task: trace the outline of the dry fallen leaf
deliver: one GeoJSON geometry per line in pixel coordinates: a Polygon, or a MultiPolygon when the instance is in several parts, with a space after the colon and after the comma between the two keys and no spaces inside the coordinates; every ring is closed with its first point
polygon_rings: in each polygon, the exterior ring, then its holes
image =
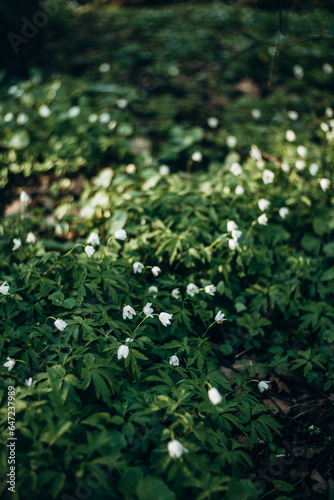
{"type": "Polygon", "coordinates": [[[310,477],[316,481],[318,482],[312,486],[313,491],[314,491],[318,493],[323,493],[327,492],[328,488],[328,485],[326,480],[320,475],[318,471],[314,469],[312,472],[310,477]]]}
{"type": "Polygon", "coordinates": [[[258,86],[254,81],[249,78],[244,78],[235,84],[234,87],[237,90],[246,94],[248,94],[255,98],[260,98],[260,90],[258,86]]]}

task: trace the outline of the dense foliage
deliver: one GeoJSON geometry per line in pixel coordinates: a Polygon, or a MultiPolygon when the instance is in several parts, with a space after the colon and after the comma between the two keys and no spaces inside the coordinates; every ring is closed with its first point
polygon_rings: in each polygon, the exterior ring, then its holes
{"type": "MultiPolygon", "coordinates": [[[[0,176],[4,214],[0,227],[1,378],[1,440],[4,446],[7,438],[7,386],[16,387],[17,477],[18,498],[121,498],[140,500],[185,498],[242,500],[261,497],[261,487],[243,476],[252,466],[260,443],[267,444],[272,462],[284,453],[279,444],[280,427],[270,406],[262,402],[262,388],[274,387],[283,375],[294,373],[295,380],[330,395],[333,390],[334,209],[333,205],[334,115],[329,92],[334,75],[320,39],[307,54],[297,47],[302,60],[277,60],[278,91],[266,94],[260,84],[266,70],[252,62],[271,59],[272,51],[262,47],[226,70],[223,81],[205,69],[187,95],[182,87],[183,58],[187,85],[198,38],[214,61],[212,33],[218,26],[216,5],[191,9],[191,22],[204,24],[202,30],[184,32],[184,10],[136,11],[131,24],[121,11],[112,11],[115,27],[126,39],[132,29],[151,33],[154,22],[174,24],[156,33],[163,48],[158,72],[145,45],[118,42],[118,59],[97,61],[80,79],[64,73],[45,78],[40,70],[32,70],[28,78],[2,82],[0,176]],[[150,60],[145,82],[132,74],[126,87],[114,81],[142,58],[150,60]],[[212,86],[202,109],[200,98],[204,85],[212,86]],[[217,107],[208,104],[207,98],[218,91],[217,107]],[[236,83],[244,76],[255,78],[241,87],[236,83]],[[174,40],[162,40],[172,30],[174,40]],[[9,356],[16,364],[3,366],[9,356]]],[[[225,20],[257,18],[252,11],[218,5],[225,20]]],[[[1,491],[6,493],[7,450],[1,447],[1,491]]],[[[280,480],[274,481],[275,497],[293,492],[294,485],[280,480]]],[[[298,37],[300,17],[289,17],[292,32],[298,37]]],[[[324,442],[332,442],[327,426],[316,430],[324,442]]],[[[261,29],[270,33],[270,16],[263,13],[261,29]]],[[[317,12],[311,21],[323,28],[323,13],[317,12]]],[[[298,431],[308,437],[312,420],[298,431]]],[[[239,47],[245,46],[241,35],[234,35],[239,47]]]]}

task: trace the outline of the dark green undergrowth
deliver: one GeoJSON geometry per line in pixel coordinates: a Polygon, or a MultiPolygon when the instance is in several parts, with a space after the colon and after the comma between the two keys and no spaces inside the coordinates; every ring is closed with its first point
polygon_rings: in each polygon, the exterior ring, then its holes
{"type": "MultiPolygon", "coordinates": [[[[94,499],[121,498],[137,500],[294,498],[299,481],[274,479],[269,494],[257,480],[250,480],[261,446],[266,446],[268,461],[275,464],[284,453],[281,422],[262,398],[271,397],[281,376],[330,399],[333,393],[334,291],[334,213],[333,202],[334,120],[331,93],[334,75],[331,57],[332,41],[320,39],[283,47],[276,62],[271,92],[266,87],[275,36],[277,13],[214,3],[207,6],[180,6],[156,9],[61,10],[46,40],[50,61],[23,78],[3,75],[0,118],[1,202],[0,240],[1,424],[1,492],[7,499],[8,386],[16,389],[16,498],[94,499]],[[269,391],[261,395],[259,381],[268,381],[269,391]],[[130,305],[136,314],[125,314],[130,305]],[[7,357],[16,362],[8,366],[7,357]]],[[[322,9],[284,12],[284,28],[290,40],[319,33],[330,35],[331,14],[322,9]]],[[[333,442],[329,425],[320,422],[315,432],[327,447],[333,442]]],[[[307,440],[314,422],[305,420],[297,431],[307,440]]]]}

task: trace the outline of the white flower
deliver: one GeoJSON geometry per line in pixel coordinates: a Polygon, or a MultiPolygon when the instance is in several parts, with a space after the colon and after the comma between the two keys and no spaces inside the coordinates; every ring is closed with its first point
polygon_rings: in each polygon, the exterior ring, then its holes
{"type": "Polygon", "coordinates": [[[231,238],[228,242],[229,247],[232,251],[236,249],[238,245],[238,244],[237,240],[232,239],[231,238]]]}
{"type": "Polygon", "coordinates": [[[179,366],[179,358],[175,355],[174,355],[169,358],[170,359],[169,364],[173,366],[179,366]]]}
{"type": "Polygon", "coordinates": [[[217,389],[213,387],[214,388],[209,389],[208,394],[208,396],[212,404],[216,405],[220,404],[222,400],[222,396],[221,395],[217,389]]]}
{"type": "Polygon", "coordinates": [[[101,63],[99,67],[99,72],[104,73],[106,73],[110,71],[110,67],[111,68],[109,63],[101,63]]]}
{"type": "Polygon", "coordinates": [[[117,356],[119,360],[123,358],[126,359],[128,357],[129,353],[129,347],[126,345],[122,345],[118,348],[117,352],[117,356]]]}
{"type": "Polygon", "coordinates": [[[297,160],[295,164],[295,165],[298,171],[299,170],[303,170],[305,168],[306,164],[304,160],[297,160]]]}
{"type": "Polygon", "coordinates": [[[333,67],[332,65],[328,63],[324,63],[323,66],[323,71],[327,74],[331,74],[333,71],[333,67]]]}
{"type": "Polygon", "coordinates": [[[117,124],[117,121],[113,120],[109,122],[107,128],[110,130],[114,130],[117,124]]]}
{"type": "Polygon", "coordinates": [[[24,191],[23,190],[20,194],[20,202],[24,204],[25,204],[29,203],[30,199],[30,196],[24,191]]]}
{"type": "Polygon", "coordinates": [[[215,321],[219,324],[222,324],[225,320],[226,322],[225,315],[225,314],[220,311],[219,310],[215,317],[215,321]]]}
{"type": "Polygon", "coordinates": [[[18,86],[16,85],[11,85],[13,86],[9,87],[8,92],[8,94],[13,95],[15,95],[18,89],[18,86]]]}
{"type": "Polygon", "coordinates": [[[98,119],[98,115],[94,113],[92,114],[90,114],[88,120],[91,123],[95,123],[98,119]]]}
{"type": "Polygon", "coordinates": [[[71,118],[75,118],[76,117],[80,114],[81,110],[79,106],[74,106],[70,108],[68,112],[68,116],[71,118]]]}
{"type": "Polygon", "coordinates": [[[38,112],[41,117],[46,118],[50,116],[51,115],[51,111],[47,105],[41,105],[38,110],[38,112]]]}
{"type": "Polygon", "coordinates": [[[67,323],[63,320],[59,318],[54,322],[55,327],[59,330],[62,331],[67,327],[67,323]]]}
{"type": "Polygon", "coordinates": [[[145,266],[140,262],[135,262],[133,265],[134,274],[135,273],[142,273],[143,270],[145,266]]]}
{"type": "Polygon", "coordinates": [[[232,232],[234,230],[238,229],[238,225],[235,223],[236,222],[232,220],[227,222],[227,230],[228,232],[232,232]]]}
{"type": "Polygon", "coordinates": [[[237,142],[237,138],[234,136],[228,136],[226,140],[226,145],[227,143],[228,147],[233,148],[236,146],[237,142]]]}
{"type": "Polygon", "coordinates": [[[97,232],[92,232],[89,236],[87,240],[87,243],[91,245],[98,245],[100,244],[100,240],[99,236],[97,232]]]}
{"type": "Polygon", "coordinates": [[[331,183],[329,179],[323,178],[321,179],[320,180],[320,184],[321,188],[324,192],[328,190],[330,186],[331,183]]]}
{"type": "Polygon", "coordinates": [[[163,176],[165,176],[169,175],[170,171],[170,168],[166,165],[161,165],[159,169],[159,174],[163,176]]]}
{"type": "Polygon", "coordinates": [[[123,318],[124,320],[128,318],[131,319],[132,319],[133,316],[137,314],[136,313],[134,309],[129,305],[125,306],[124,305],[123,312],[123,318]]]}
{"type": "Polygon", "coordinates": [[[296,139],[296,135],[295,135],[294,131],[290,130],[287,130],[285,136],[287,141],[290,142],[294,142],[296,139]]]}
{"type": "Polygon", "coordinates": [[[315,176],[317,173],[319,169],[319,167],[316,163],[312,163],[309,168],[310,174],[313,176],[315,176]]]}
{"type": "Polygon", "coordinates": [[[14,251],[18,249],[19,247],[20,249],[21,243],[21,239],[19,238],[14,238],[13,241],[14,244],[12,250],[14,251]]]}
{"type": "Polygon", "coordinates": [[[17,120],[16,120],[19,125],[23,125],[27,123],[29,120],[29,118],[27,114],[23,113],[19,113],[18,117],[17,115],[17,120]]]}
{"type": "Polygon", "coordinates": [[[99,119],[100,123],[108,123],[110,120],[110,114],[106,112],[100,114],[99,119]]]}
{"type": "Polygon", "coordinates": [[[289,209],[287,207],[283,207],[279,209],[279,214],[283,220],[284,219],[285,219],[289,212],[289,209]]]}
{"type": "Polygon", "coordinates": [[[133,164],[128,164],[126,167],[126,173],[130,174],[134,174],[136,170],[136,166],[133,164]]]}
{"type": "Polygon", "coordinates": [[[325,115],[329,118],[333,117],[334,113],[333,109],[329,107],[328,106],[325,110],[325,115]]]}
{"type": "Polygon", "coordinates": [[[126,231],[123,228],[118,230],[114,233],[115,238],[123,241],[126,239],[127,235],[126,231]]]}
{"type": "Polygon", "coordinates": [[[207,293],[209,295],[214,296],[216,291],[216,287],[213,284],[205,286],[205,293],[207,293]]]}
{"type": "Polygon", "coordinates": [[[242,174],[242,168],[240,164],[236,162],[233,162],[230,167],[230,171],[233,175],[237,176],[242,174]]]}
{"type": "Polygon", "coordinates": [[[284,172],[289,173],[290,171],[290,167],[286,162],[282,162],[281,167],[281,168],[284,172]]]}
{"type": "Polygon", "coordinates": [[[297,65],[296,64],[293,68],[293,70],[294,74],[297,79],[302,79],[304,75],[304,71],[302,67],[303,66],[297,65]]]}
{"type": "Polygon", "coordinates": [[[161,271],[161,270],[158,266],[154,266],[152,269],[152,272],[155,277],[157,277],[161,271]]]}
{"type": "Polygon", "coordinates": [[[179,288],[176,288],[172,290],[171,294],[174,299],[179,299],[180,297],[180,293],[179,288]]]}
{"type": "Polygon", "coordinates": [[[320,127],[323,132],[327,132],[329,131],[329,127],[327,123],[323,122],[324,123],[321,123],[320,127]]]}
{"type": "Polygon", "coordinates": [[[120,99],[118,99],[116,103],[119,109],[125,109],[127,107],[128,103],[128,101],[126,99],[122,98],[120,99]]]}
{"type": "Polygon", "coordinates": [[[268,184],[273,182],[275,175],[272,171],[268,170],[264,170],[263,172],[262,179],[264,183],[264,184],[268,184]]]}
{"type": "Polygon", "coordinates": [[[146,317],[150,317],[153,318],[153,315],[152,314],[154,310],[152,309],[154,308],[151,308],[152,303],[147,303],[143,309],[143,311],[146,316],[146,317]]]}
{"type": "Polygon", "coordinates": [[[14,359],[7,357],[7,361],[5,362],[3,366],[8,368],[8,372],[9,371],[13,368],[16,363],[16,361],[14,359]]]}
{"type": "Polygon", "coordinates": [[[261,393],[269,388],[270,381],[261,381],[258,383],[258,387],[261,393]]]}
{"type": "MultiPolygon", "coordinates": [[[[158,292],[158,288],[155,286],[153,285],[149,287],[148,292],[150,294],[157,294],[158,292]]],[[[153,295],[155,299],[156,296],[157,295],[153,295]]]]}
{"type": "Polygon", "coordinates": [[[261,111],[257,109],[253,109],[251,113],[253,118],[255,119],[259,119],[261,116],[261,111]]]}
{"type": "Polygon", "coordinates": [[[237,242],[241,235],[242,235],[242,231],[241,231],[237,229],[233,230],[231,232],[232,239],[237,242]]]}
{"type": "Polygon", "coordinates": [[[256,163],[257,168],[261,170],[263,170],[265,166],[265,162],[261,159],[262,160],[258,160],[256,163]]]}
{"type": "Polygon", "coordinates": [[[187,293],[192,297],[199,292],[199,290],[197,286],[195,284],[191,283],[187,285],[187,293]]]}
{"type": "Polygon", "coordinates": [[[132,342],[135,340],[129,337],[127,338],[126,338],[125,342],[127,343],[132,342]]]}
{"type": "Polygon", "coordinates": [[[27,387],[30,387],[32,384],[32,377],[28,378],[30,379],[25,379],[24,382],[27,387]]]}
{"type": "Polygon", "coordinates": [[[171,324],[171,320],[173,316],[173,314],[170,314],[165,312],[161,312],[159,315],[159,319],[164,326],[166,327],[171,324]]]}
{"type": "Polygon", "coordinates": [[[305,158],[307,154],[307,148],[304,146],[298,146],[297,148],[297,152],[301,157],[305,158]]]}
{"type": "Polygon", "coordinates": [[[193,153],[191,157],[194,162],[201,162],[203,157],[202,158],[202,153],[198,151],[197,151],[193,153]]]}
{"type": "Polygon", "coordinates": [[[215,117],[210,117],[207,119],[207,123],[210,128],[217,128],[219,122],[217,118],[215,117]]]}
{"type": "Polygon", "coordinates": [[[252,145],[251,147],[250,154],[251,158],[258,161],[262,160],[262,159],[261,151],[259,149],[256,145],[252,145]]]}
{"type": "Polygon", "coordinates": [[[168,452],[171,458],[179,458],[184,454],[182,453],[188,452],[188,449],[183,446],[178,440],[175,439],[171,441],[167,444],[168,452]]]}
{"type": "Polygon", "coordinates": [[[33,243],[35,243],[37,239],[35,235],[31,232],[29,232],[26,237],[26,242],[30,244],[33,243]]]}
{"type": "Polygon", "coordinates": [[[6,280],[0,287],[0,293],[4,295],[8,295],[9,293],[9,288],[11,288],[7,285],[6,284],[6,280]]]}
{"type": "Polygon", "coordinates": [[[288,111],[288,116],[291,120],[295,121],[298,120],[299,116],[298,112],[291,110],[292,111],[288,111]]]}
{"type": "Polygon", "coordinates": [[[95,251],[94,247],[90,245],[86,245],[84,249],[85,251],[85,252],[89,258],[93,255],[95,251]]]}
{"type": "Polygon", "coordinates": [[[14,114],[10,112],[8,113],[4,116],[4,120],[5,122],[9,122],[9,121],[13,120],[14,116],[14,114]]]}
{"type": "Polygon", "coordinates": [[[270,205],[270,201],[266,199],[260,199],[258,203],[258,206],[261,211],[264,211],[268,209],[270,205]]]}
{"type": "Polygon", "coordinates": [[[268,219],[266,215],[267,214],[262,214],[262,215],[257,218],[259,219],[257,219],[259,224],[262,225],[267,225],[268,219]]]}
{"type": "Polygon", "coordinates": [[[238,185],[235,190],[235,194],[237,195],[241,195],[244,194],[244,188],[240,185],[238,185]]]}
{"type": "Polygon", "coordinates": [[[180,73],[180,71],[178,67],[173,65],[171,66],[169,66],[167,72],[168,70],[168,74],[175,77],[176,75],[177,77],[180,73]]]}
{"type": "Polygon", "coordinates": [[[229,186],[224,186],[223,189],[223,193],[226,194],[230,194],[231,190],[229,186]]]}

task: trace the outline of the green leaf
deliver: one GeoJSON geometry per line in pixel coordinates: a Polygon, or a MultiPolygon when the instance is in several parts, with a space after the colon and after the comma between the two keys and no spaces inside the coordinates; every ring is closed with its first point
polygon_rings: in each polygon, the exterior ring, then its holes
{"type": "Polygon", "coordinates": [[[167,485],[162,481],[152,476],[147,476],[139,481],[136,491],[139,500],[176,500],[175,493],[169,489],[167,485]]]}
{"type": "Polygon", "coordinates": [[[280,480],[274,480],[273,482],[274,488],[280,491],[285,492],[291,492],[295,490],[295,487],[292,485],[284,481],[280,480]]]}
{"type": "Polygon", "coordinates": [[[8,146],[9,147],[14,149],[19,150],[26,148],[30,143],[30,136],[27,130],[23,129],[25,130],[19,130],[14,133],[9,140],[7,144],[8,146]]]}
{"type": "Polygon", "coordinates": [[[67,298],[67,300],[66,298],[62,304],[62,306],[68,309],[72,309],[75,305],[75,299],[71,298],[67,298]]]}

